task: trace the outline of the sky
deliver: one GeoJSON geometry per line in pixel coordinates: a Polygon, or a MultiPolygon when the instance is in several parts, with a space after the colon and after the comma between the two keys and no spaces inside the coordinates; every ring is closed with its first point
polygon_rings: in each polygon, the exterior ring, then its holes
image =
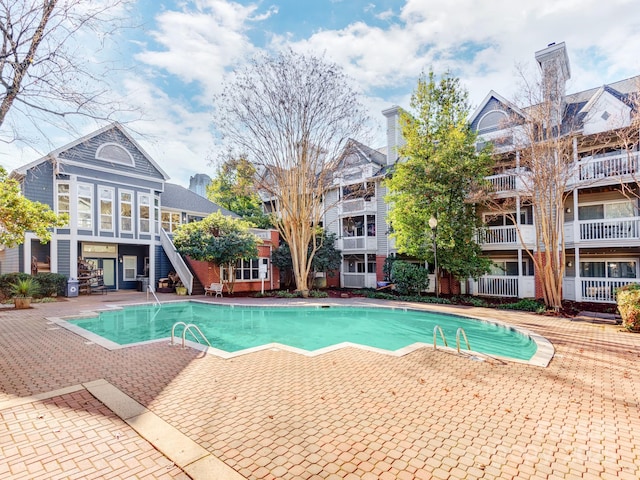
{"type": "MultiPolygon", "coordinates": [[[[372,119],[372,137],[360,140],[375,148],[384,146],[385,121],[381,111],[393,105],[407,107],[420,74],[432,70],[438,75],[448,71],[459,79],[469,93],[472,108],[477,108],[491,89],[508,99],[514,98],[519,86],[518,68],[535,69],[534,53],[552,43],[566,42],[572,77],[566,88],[569,94],[640,74],[640,11],[635,0],[254,0],[175,0],[137,0],[132,6],[132,27],[120,32],[114,47],[99,53],[120,66],[109,80],[113,96],[132,105],[142,114],[134,121],[122,118],[136,140],[176,183],[188,186],[190,176],[200,172],[213,176],[220,156],[215,140],[214,96],[220,92],[230,73],[257,54],[274,52],[284,48],[321,55],[343,67],[357,88],[372,119]]],[[[104,125],[89,122],[78,126],[78,131],[51,130],[27,136],[30,141],[0,144],[0,164],[11,171],[104,125]]],[[[17,117],[13,125],[21,126],[17,117]]]]}

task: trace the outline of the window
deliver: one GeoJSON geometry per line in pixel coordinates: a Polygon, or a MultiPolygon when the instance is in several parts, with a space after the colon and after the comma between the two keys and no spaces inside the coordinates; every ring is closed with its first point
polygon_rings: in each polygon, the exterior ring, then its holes
{"type": "Polygon", "coordinates": [[[159,233],[160,229],[159,224],[160,226],[160,200],[158,196],[154,196],[154,231],[157,235],[159,233]]]}
{"type": "MultiPolygon", "coordinates": [[[[507,226],[514,225],[513,221],[516,216],[516,212],[510,212],[503,214],[484,214],[484,221],[485,225],[490,227],[503,226],[507,226]]],[[[520,225],[527,225],[527,210],[521,210],[520,215],[520,225]]]]}
{"type": "Polygon", "coordinates": [[[120,191],[120,226],[121,232],[133,232],[132,211],[132,200],[133,196],[132,192],[126,191],[120,191]]]}
{"type": "Polygon", "coordinates": [[[150,233],[150,196],[147,194],[139,194],[138,199],[139,229],[139,233],[150,233]]]}
{"type": "MultiPolygon", "coordinates": [[[[268,258],[258,258],[260,259],[238,260],[236,263],[235,277],[237,281],[248,281],[259,280],[261,279],[260,272],[260,265],[264,266],[267,274],[265,279],[268,279],[269,272],[268,267],[268,258]]],[[[229,273],[227,268],[223,268],[223,279],[228,282],[229,279],[229,273]]]]}
{"type": "Polygon", "coordinates": [[[161,215],[162,228],[167,232],[170,233],[181,224],[181,214],[177,212],[162,212],[161,215]]]}
{"type": "Polygon", "coordinates": [[[636,215],[634,203],[631,201],[623,201],[621,202],[617,202],[601,204],[584,205],[578,206],[578,214],[579,220],[587,220],[608,219],[632,217],[636,215]]]}
{"type": "Polygon", "coordinates": [[[372,237],[372,236],[376,236],[376,227],[375,216],[373,215],[367,215],[367,236],[372,237]]]}
{"type": "Polygon", "coordinates": [[[93,190],[91,185],[87,184],[82,184],[78,183],[77,188],[78,200],[77,198],[78,212],[77,225],[79,229],[85,229],[89,230],[92,229],[92,210],[93,190]]]}
{"type": "Polygon", "coordinates": [[[344,265],[346,273],[376,273],[376,254],[355,254],[353,255],[349,255],[344,258],[344,265]]]}
{"type": "Polygon", "coordinates": [[[70,214],[70,188],[68,183],[57,183],[57,214],[70,214]]]}
{"type": "Polygon", "coordinates": [[[118,144],[112,143],[107,143],[100,146],[97,150],[95,156],[96,159],[105,161],[134,166],[134,162],[133,158],[129,152],[125,148],[118,144]]]}
{"type": "Polygon", "coordinates": [[[113,208],[114,192],[112,188],[100,187],[98,190],[99,194],[100,210],[100,229],[104,231],[113,231],[113,208]]]}
{"type": "Polygon", "coordinates": [[[137,276],[137,256],[122,256],[123,264],[123,281],[135,281],[137,276]]]}
{"type": "MultiPolygon", "coordinates": [[[[494,260],[491,269],[490,275],[499,276],[518,276],[518,264],[517,260],[494,260]]],[[[528,259],[522,261],[522,274],[525,276],[530,276],[534,275],[533,268],[533,264],[528,259]]]]}
{"type": "Polygon", "coordinates": [[[588,278],[637,278],[637,266],[636,261],[619,260],[621,261],[607,260],[609,261],[596,261],[580,262],[580,276],[588,278]]]}
{"type": "Polygon", "coordinates": [[[505,112],[499,110],[495,110],[487,113],[479,120],[478,125],[478,133],[488,133],[492,131],[500,130],[504,128],[503,126],[507,119],[507,116],[505,112]]]}

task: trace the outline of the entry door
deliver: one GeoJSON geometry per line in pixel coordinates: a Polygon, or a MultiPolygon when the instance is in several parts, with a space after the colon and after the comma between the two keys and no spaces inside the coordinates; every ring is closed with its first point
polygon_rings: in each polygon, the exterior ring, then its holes
{"type": "Polygon", "coordinates": [[[116,289],[116,259],[110,258],[89,258],[85,260],[95,268],[103,270],[103,282],[106,287],[112,289],[116,289]]]}

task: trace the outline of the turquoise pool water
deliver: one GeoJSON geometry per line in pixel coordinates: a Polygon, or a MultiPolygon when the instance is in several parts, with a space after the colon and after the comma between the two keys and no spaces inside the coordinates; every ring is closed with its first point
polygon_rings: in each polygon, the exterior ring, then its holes
{"type": "MultiPolygon", "coordinates": [[[[342,307],[319,308],[313,307],[273,307],[265,308],[218,305],[194,302],[164,303],[161,307],[150,305],[135,306],[101,312],[98,317],[69,320],[73,324],[122,345],[170,337],[172,326],[178,321],[197,324],[214,347],[227,352],[234,352],[271,343],[280,343],[308,351],[312,351],[339,343],[348,342],[394,351],[417,342],[432,344],[434,327],[440,325],[450,347],[454,347],[458,327],[464,328],[472,350],[491,355],[528,360],[536,353],[537,345],[529,337],[509,328],[460,316],[418,311],[380,308],[342,307]]],[[[438,334],[438,345],[443,344],[438,334]]]]}

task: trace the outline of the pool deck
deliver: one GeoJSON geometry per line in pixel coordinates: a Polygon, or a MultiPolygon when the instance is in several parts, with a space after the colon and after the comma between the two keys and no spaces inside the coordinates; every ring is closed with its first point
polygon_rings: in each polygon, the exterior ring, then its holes
{"type": "MultiPolygon", "coordinates": [[[[68,299],[20,311],[0,306],[0,478],[88,478],[413,479],[519,478],[524,479],[640,479],[640,335],[623,332],[614,325],[468,307],[420,306],[427,309],[497,320],[535,332],[551,341],[556,353],[547,368],[488,359],[484,361],[427,346],[400,357],[349,347],[310,357],[280,349],[270,349],[226,359],[191,349],[173,348],[162,342],[115,350],[106,349],[47,320],[115,305],[147,301],[144,293],[124,292],[68,299]]],[[[217,303],[382,305],[389,303],[363,299],[206,299],[217,303]]],[[[178,300],[173,294],[163,294],[161,300],[178,300]]]]}

